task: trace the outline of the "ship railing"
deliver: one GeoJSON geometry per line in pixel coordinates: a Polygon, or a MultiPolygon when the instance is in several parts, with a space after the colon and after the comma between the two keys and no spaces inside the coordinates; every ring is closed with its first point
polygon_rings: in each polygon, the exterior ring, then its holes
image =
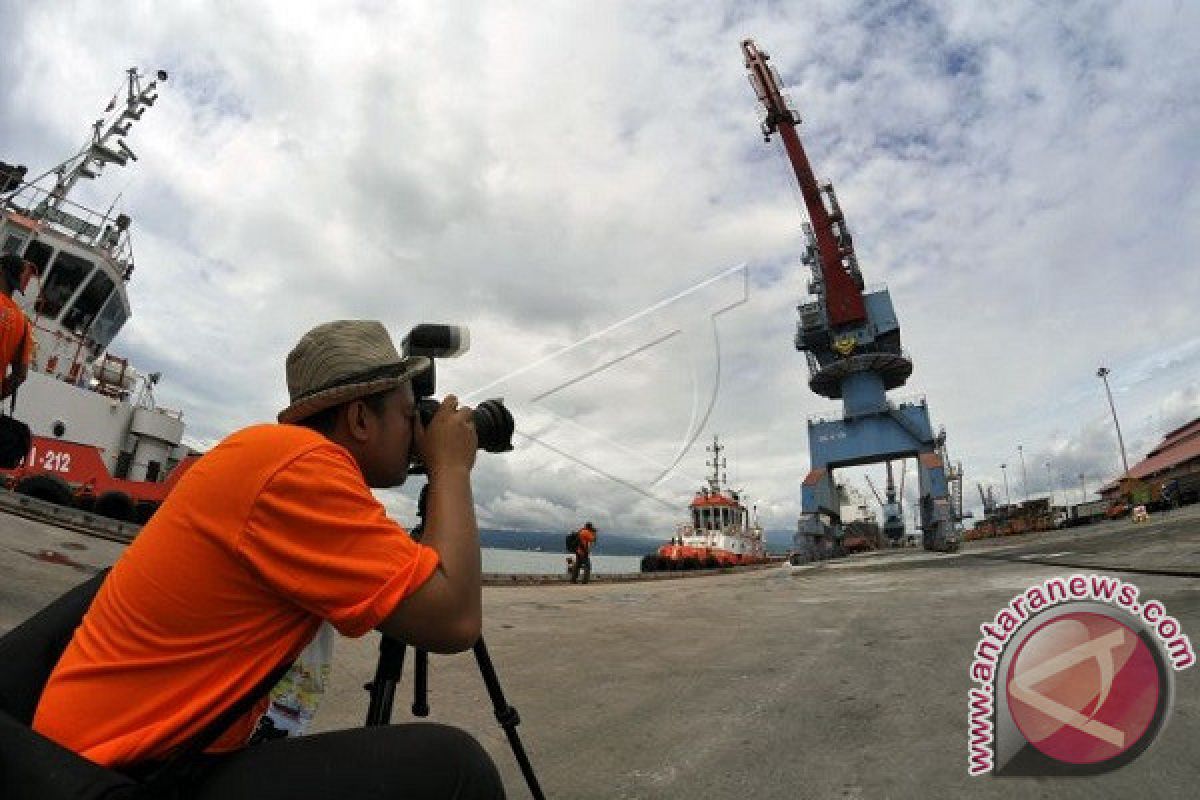
{"type": "Polygon", "coordinates": [[[132,252],[128,235],[116,228],[116,220],[119,215],[113,209],[102,213],[68,199],[62,199],[54,203],[51,191],[29,182],[11,193],[4,199],[4,207],[48,226],[51,230],[88,246],[100,248],[124,269],[132,265],[132,252]]]}
{"type": "Polygon", "coordinates": [[[139,407],[152,412],[157,413],[165,417],[179,421],[183,421],[183,414],[182,410],[171,409],[158,406],[147,406],[143,405],[139,407]]]}
{"type": "Polygon", "coordinates": [[[84,388],[84,375],[88,356],[86,342],[83,336],[55,325],[51,319],[44,320],[35,314],[31,323],[34,330],[46,334],[38,337],[40,345],[39,350],[48,350],[48,353],[39,352],[36,362],[42,364],[42,371],[67,382],[84,388]]]}

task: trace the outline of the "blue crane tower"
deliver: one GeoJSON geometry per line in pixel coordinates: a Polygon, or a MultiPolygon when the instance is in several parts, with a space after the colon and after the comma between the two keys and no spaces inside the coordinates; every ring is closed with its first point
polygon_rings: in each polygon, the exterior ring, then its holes
{"type": "Polygon", "coordinates": [[[834,474],[835,469],[916,457],[918,470],[920,525],[926,550],[954,551],[959,546],[958,515],[948,490],[944,432],[934,433],[925,399],[895,404],[889,401],[886,392],[904,385],[912,373],[912,361],[900,345],[900,327],[887,288],[866,290],[845,219],[831,184],[818,185],[797,133],[799,116],[787,106],[768,56],[749,39],[741,43],[750,80],[766,113],[761,127],[765,141],[778,132],[798,182],[810,221],[803,226],[807,242],[802,262],[812,270],[808,290],[813,299],[798,306],[799,319],[794,346],[805,354],[810,374],[809,387],[818,395],[843,401],[841,418],[812,419],[808,423],[810,470],[802,482],[801,513],[795,538],[797,560],[824,558],[841,553],[842,527],[834,474]]]}

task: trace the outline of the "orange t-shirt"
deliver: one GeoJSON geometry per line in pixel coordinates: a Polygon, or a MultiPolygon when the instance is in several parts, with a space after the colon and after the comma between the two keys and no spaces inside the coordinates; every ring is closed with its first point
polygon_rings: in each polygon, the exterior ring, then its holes
{"type": "MultiPolygon", "coordinates": [[[[419,588],[438,566],[437,552],[412,540],[372,496],[351,453],[320,434],[298,425],[261,425],[235,433],[203,457],[186,474],[115,565],[50,678],[33,720],[35,730],[99,764],[113,766],[163,759],[251,689],[285,659],[294,659],[326,619],[343,634],[357,638],[378,625],[401,600],[419,588]]],[[[265,698],[208,749],[220,752],[243,747],[268,702],[265,698]]]]}
{"type": "Polygon", "coordinates": [[[596,539],[596,534],[591,530],[585,527],[578,531],[579,541],[579,545],[577,548],[577,552],[582,555],[590,553],[590,550],[596,539]]]}
{"type": "Polygon", "coordinates": [[[9,367],[16,358],[23,333],[25,337],[24,349],[21,355],[21,363],[27,366],[31,362],[34,344],[34,339],[31,325],[15,301],[7,295],[0,293],[0,377],[6,375],[9,367]]]}

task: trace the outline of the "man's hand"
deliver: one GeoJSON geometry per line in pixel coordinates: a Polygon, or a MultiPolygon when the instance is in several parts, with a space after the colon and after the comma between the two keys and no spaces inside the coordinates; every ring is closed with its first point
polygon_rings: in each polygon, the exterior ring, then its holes
{"type": "Polygon", "coordinates": [[[468,472],[473,468],[478,448],[478,442],[472,418],[471,407],[459,407],[456,395],[447,395],[434,415],[427,429],[419,430],[417,434],[418,450],[432,482],[438,473],[463,468],[468,472]]]}
{"type": "Polygon", "coordinates": [[[425,525],[420,542],[436,550],[441,560],[436,570],[420,588],[397,606],[379,627],[384,633],[433,652],[448,653],[469,649],[479,637],[482,625],[480,542],[474,512],[470,478],[477,451],[477,438],[469,407],[459,407],[456,397],[448,394],[425,431],[416,423],[417,449],[425,465],[429,481],[425,525]]]}

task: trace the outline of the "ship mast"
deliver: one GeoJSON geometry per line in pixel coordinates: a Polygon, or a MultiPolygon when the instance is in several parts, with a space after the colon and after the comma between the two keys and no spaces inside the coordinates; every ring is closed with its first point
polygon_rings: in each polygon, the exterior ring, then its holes
{"type": "Polygon", "coordinates": [[[708,479],[710,490],[714,493],[720,493],[722,481],[727,483],[727,473],[721,473],[726,467],[726,459],[722,458],[721,454],[725,448],[720,445],[718,437],[714,433],[714,440],[712,445],[705,448],[707,452],[713,453],[712,461],[706,461],[706,466],[713,467],[713,473],[708,479]]]}
{"type": "Polygon", "coordinates": [[[116,95],[104,111],[113,115],[106,127],[106,118],[99,119],[94,123],[91,141],[78,153],[51,170],[57,175],[56,183],[37,212],[43,215],[50,211],[58,211],[69,193],[80,178],[96,179],[107,165],[125,166],[128,161],[136,161],[137,157],[124,140],[134,123],[140,120],[146,109],[156,102],[158,82],[167,80],[168,76],[164,70],[156,70],[155,79],[143,85],[143,77],[134,66],[127,70],[127,90],[125,107],[117,113],[116,95]]]}

